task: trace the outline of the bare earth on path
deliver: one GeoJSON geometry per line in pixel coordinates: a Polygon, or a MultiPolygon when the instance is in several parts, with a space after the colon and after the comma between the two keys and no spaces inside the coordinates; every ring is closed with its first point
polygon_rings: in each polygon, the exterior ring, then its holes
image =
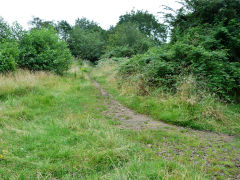
{"type": "Polygon", "coordinates": [[[117,120],[120,123],[119,128],[124,129],[131,129],[139,132],[147,130],[157,131],[161,131],[167,135],[173,134],[181,139],[177,141],[169,141],[164,137],[161,138],[158,143],[152,144],[147,144],[147,147],[152,148],[158,155],[167,160],[171,160],[186,161],[187,158],[191,163],[196,164],[200,164],[203,169],[207,172],[212,168],[217,168],[216,174],[214,174],[210,179],[219,179],[220,176],[224,179],[235,179],[240,180],[240,147],[236,139],[236,137],[223,134],[219,134],[210,132],[200,131],[177,126],[154,120],[150,117],[137,113],[133,110],[126,107],[113,98],[114,97],[103,89],[100,84],[95,81],[93,81],[94,86],[100,90],[102,96],[106,97],[105,104],[108,110],[103,113],[106,115],[117,120]],[[224,168],[230,169],[229,172],[224,168]],[[191,142],[195,142],[192,145],[191,142]]]}

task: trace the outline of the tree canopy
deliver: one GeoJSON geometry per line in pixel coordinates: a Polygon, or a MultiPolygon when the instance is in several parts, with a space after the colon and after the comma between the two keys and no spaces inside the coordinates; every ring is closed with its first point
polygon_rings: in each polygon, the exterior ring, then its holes
{"type": "Polygon", "coordinates": [[[152,14],[151,14],[147,11],[139,11],[141,10],[136,11],[132,10],[130,13],[126,13],[125,15],[120,16],[119,20],[118,25],[121,24],[128,22],[137,25],[137,26],[142,33],[153,39],[157,42],[161,44],[166,41],[167,36],[166,31],[166,26],[158,21],[156,17],[152,14]]]}

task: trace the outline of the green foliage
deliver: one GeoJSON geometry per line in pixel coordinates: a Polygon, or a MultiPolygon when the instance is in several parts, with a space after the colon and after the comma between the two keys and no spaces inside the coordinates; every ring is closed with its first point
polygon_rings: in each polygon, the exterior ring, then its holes
{"type": "Polygon", "coordinates": [[[216,50],[214,51],[208,51],[200,46],[195,47],[194,45],[185,44],[182,42],[178,42],[173,45],[168,45],[161,48],[153,48],[143,55],[138,55],[131,58],[123,62],[120,67],[119,72],[123,77],[137,76],[141,75],[146,83],[146,85],[153,86],[163,86],[169,88],[173,91],[176,86],[176,76],[183,75],[187,75],[192,74],[196,76],[200,84],[204,81],[206,83],[208,90],[219,95],[221,97],[228,99],[232,97],[237,97],[240,88],[239,84],[240,80],[240,62],[228,62],[228,56],[225,51],[216,50]]]}
{"type": "Polygon", "coordinates": [[[19,55],[19,51],[18,44],[15,42],[4,42],[0,43],[0,73],[4,73],[15,70],[16,68],[16,62],[18,59],[19,55]]]}
{"type": "Polygon", "coordinates": [[[229,62],[228,55],[225,50],[219,50],[209,51],[204,48],[200,46],[195,47],[195,46],[190,45],[178,42],[173,45],[171,50],[175,51],[174,53],[173,60],[177,61],[181,61],[181,65],[184,69],[185,73],[190,73],[194,74],[199,77],[198,81],[200,78],[204,78],[210,91],[218,94],[223,97],[228,98],[228,96],[236,96],[240,89],[239,83],[240,77],[240,62],[229,62]]]}
{"type": "Polygon", "coordinates": [[[51,28],[55,27],[55,23],[52,21],[46,21],[38,17],[33,17],[33,18],[29,23],[32,27],[34,29],[40,29],[47,28],[51,28]]]}
{"type": "Polygon", "coordinates": [[[10,27],[0,16],[0,73],[5,73],[10,71],[14,71],[16,68],[16,61],[18,60],[19,54],[19,49],[18,44],[16,40],[17,38],[17,34],[21,34],[16,31],[22,28],[20,26],[16,24],[12,27],[10,27]]]}
{"type": "Polygon", "coordinates": [[[14,40],[19,41],[23,38],[24,34],[28,32],[27,31],[23,29],[23,28],[19,23],[15,22],[16,23],[13,23],[11,27],[10,26],[12,36],[14,40]]]}
{"type": "Polygon", "coordinates": [[[128,46],[119,46],[115,47],[111,47],[111,49],[109,46],[107,52],[101,57],[103,58],[107,58],[118,57],[116,58],[123,57],[129,57],[133,55],[135,53],[133,48],[132,48],[128,46]]]}
{"type": "Polygon", "coordinates": [[[109,40],[107,50],[110,56],[122,57],[127,56],[131,56],[135,54],[142,53],[146,52],[153,44],[152,40],[147,38],[138,28],[135,24],[131,23],[123,23],[116,26],[113,31],[109,36],[109,40]]]}
{"type": "Polygon", "coordinates": [[[75,26],[80,28],[85,31],[90,32],[99,32],[103,31],[102,29],[96,22],[88,20],[87,18],[83,18],[79,19],[79,17],[75,22],[75,26]]]}
{"type": "Polygon", "coordinates": [[[239,2],[233,0],[229,1],[221,0],[214,1],[204,0],[200,1],[196,0],[186,0],[185,5],[178,11],[176,16],[167,15],[171,18],[170,25],[172,26],[171,41],[170,43],[159,48],[153,48],[143,55],[136,56],[128,60],[121,65],[119,72],[124,76],[130,76],[143,77],[142,79],[146,85],[153,86],[163,86],[171,89],[172,90],[176,89],[176,77],[180,75],[188,75],[192,74],[197,77],[197,81],[201,84],[204,83],[209,91],[217,94],[223,99],[228,100],[239,99],[240,85],[240,28],[239,30],[240,21],[239,2]]]}
{"type": "Polygon", "coordinates": [[[43,70],[44,71],[52,71],[56,73],[61,74],[69,68],[72,60],[71,52],[69,51],[65,42],[59,40],[59,38],[56,33],[53,29],[44,29],[40,30],[36,29],[32,29],[29,33],[25,34],[20,43],[20,47],[21,51],[20,56],[18,63],[20,67],[35,71],[43,70]]]}
{"type": "Polygon", "coordinates": [[[99,26],[96,23],[85,18],[81,18],[83,19],[77,19],[75,23],[75,25],[69,32],[69,37],[67,40],[70,49],[72,53],[75,57],[77,57],[94,62],[96,61],[103,55],[106,37],[105,31],[99,26]]]}
{"type": "Polygon", "coordinates": [[[136,11],[132,10],[131,13],[127,13],[124,15],[120,16],[118,24],[128,23],[132,23],[137,25],[137,26],[141,32],[149,37],[149,38],[154,39],[154,40],[157,44],[161,44],[165,42],[166,40],[167,35],[166,30],[166,26],[163,24],[159,23],[159,22],[154,15],[146,11],[136,11]]]}
{"type": "Polygon", "coordinates": [[[160,61],[157,67],[145,70],[143,65],[148,66],[154,62],[153,58],[147,65],[146,62],[147,58],[134,56],[134,57],[128,60],[114,61],[111,59],[99,61],[98,66],[93,70],[92,74],[95,79],[104,86],[104,88],[114,95],[117,100],[140,113],[148,115],[155,119],[180,126],[188,127],[194,129],[212,131],[237,135],[240,133],[240,129],[239,112],[240,114],[239,104],[221,102],[217,96],[210,94],[207,89],[208,84],[198,80],[197,79],[199,78],[191,74],[187,75],[180,74],[170,75],[170,73],[175,73],[172,69],[174,65],[170,66],[166,61],[160,61]],[[157,71],[158,87],[156,87],[156,83],[152,83],[150,78],[154,76],[157,71]],[[121,71],[125,68],[124,76],[119,76],[119,67],[121,71]],[[170,79],[174,80],[174,84],[169,86],[168,85],[170,79]],[[146,73],[152,73],[148,77],[146,73]],[[131,74],[126,75],[127,72],[131,72],[131,74]],[[175,92],[171,92],[174,88],[175,92]],[[164,78],[160,79],[161,75],[164,78]]]}
{"type": "Polygon", "coordinates": [[[175,19],[172,20],[171,24],[173,27],[171,43],[178,53],[182,54],[181,60],[188,66],[189,65],[194,73],[198,75],[203,75],[207,82],[209,89],[217,93],[224,98],[234,97],[238,99],[240,90],[240,47],[240,29],[238,28],[240,24],[240,12],[239,10],[240,2],[235,0],[218,0],[214,1],[204,0],[200,1],[196,0],[186,0],[185,5],[178,13],[175,19]]]}
{"type": "Polygon", "coordinates": [[[180,40],[191,34],[191,41],[187,41],[188,44],[194,42],[196,43],[200,41],[202,45],[204,41],[204,47],[208,50],[222,49],[226,51],[229,55],[229,60],[235,62],[239,61],[240,55],[240,31],[239,27],[240,23],[240,10],[239,12],[240,1],[234,0],[218,0],[214,1],[208,0],[185,0],[185,6],[179,10],[175,18],[172,19],[171,24],[173,28],[171,40],[173,42],[180,40]],[[212,40],[207,42],[206,40],[212,40]]]}
{"type": "Polygon", "coordinates": [[[151,48],[147,53],[140,55],[133,56],[132,58],[126,60],[121,63],[118,70],[120,75],[125,78],[132,77],[136,76],[134,77],[140,78],[140,80],[144,81],[146,87],[147,86],[160,86],[164,87],[173,88],[173,86],[176,81],[175,76],[177,72],[176,71],[176,63],[167,61],[166,58],[169,54],[164,55],[162,49],[157,48],[155,47],[156,48],[151,48]]]}
{"type": "Polygon", "coordinates": [[[11,40],[12,38],[11,30],[8,24],[4,21],[2,17],[0,17],[0,42],[7,40],[11,40]]]}
{"type": "Polygon", "coordinates": [[[69,39],[70,33],[72,29],[71,25],[66,21],[62,20],[63,21],[59,21],[56,26],[56,29],[59,35],[59,37],[66,41],[69,39]]]}
{"type": "Polygon", "coordinates": [[[77,26],[75,26],[71,32],[70,37],[68,41],[70,50],[75,57],[79,57],[83,59],[92,61],[93,62],[97,61],[103,53],[104,44],[105,44],[101,36],[101,33],[99,32],[92,32],[86,31],[83,29],[77,26]]]}

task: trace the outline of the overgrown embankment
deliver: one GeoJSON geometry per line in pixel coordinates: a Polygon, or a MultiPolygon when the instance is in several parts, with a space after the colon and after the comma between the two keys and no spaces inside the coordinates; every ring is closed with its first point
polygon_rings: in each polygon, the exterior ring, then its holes
{"type": "Polygon", "coordinates": [[[103,59],[93,71],[93,76],[107,89],[115,95],[117,99],[129,107],[140,113],[146,114],[151,116],[155,119],[173,124],[191,128],[235,135],[240,135],[240,120],[239,104],[224,103],[217,99],[217,97],[212,95],[202,87],[197,86],[196,80],[194,76],[176,77],[177,85],[174,91],[169,91],[164,88],[166,87],[155,87],[147,86],[143,78],[145,77],[137,73],[128,77],[121,75],[121,66],[125,66],[126,69],[126,59],[109,60],[103,59]]]}

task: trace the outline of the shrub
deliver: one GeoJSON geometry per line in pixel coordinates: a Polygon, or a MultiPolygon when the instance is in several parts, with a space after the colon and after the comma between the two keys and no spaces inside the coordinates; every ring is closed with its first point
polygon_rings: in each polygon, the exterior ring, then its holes
{"type": "Polygon", "coordinates": [[[10,71],[14,71],[16,68],[16,62],[18,59],[19,55],[19,51],[18,44],[15,42],[3,42],[1,43],[0,44],[0,73],[5,73],[10,71]]]}
{"type": "Polygon", "coordinates": [[[240,90],[240,62],[229,62],[229,56],[227,50],[221,49],[223,50],[208,50],[201,46],[195,46],[183,43],[184,42],[177,42],[170,48],[173,53],[171,59],[179,64],[179,69],[186,74],[193,74],[197,76],[199,81],[205,80],[210,91],[211,91],[226,99],[228,99],[235,96],[235,98],[240,90]]]}
{"type": "Polygon", "coordinates": [[[72,57],[70,52],[65,42],[60,40],[56,33],[53,29],[33,29],[28,33],[26,33],[23,37],[20,42],[20,50],[21,50],[19,59],[18,64],[21,68],[23,68],[35,71],[52,71],[58,74],[62,74],[64,71],[68,70],[72,61],[72,57]]]}
{"type": "MultiPolygon", "coordinates": [[[[147,53],[140,55],[136,55],[131,58],[127,60],[126,60],[120,64],[119,73],[126,78],[128,76],[139,76],[140,73],[144,79],[145,83],[148,83],[145,85],[154,86],[162,84],[164,80],[169,76],[176,74],[175,70],[176,66],[174,62],[170,62],[166,61],[166,56],[164,59],[163,55],[164,56],[160,51],[162,51],[161,48],[157,48],[155,47],[150,49],[147,53]]],[[[164,84],[166,85],[166,81],[164,84]]]]}
{"type": "Polygon", "coordinates": [[[240,62],[229,62],[228,54],[223,50],[216,50],[210,51],[201,46],[195,46],[179,41],[172,45],[167,45],[160,48],[152,48],[146,53],[142,55],[137,55],[121,63],[119,68],[119,72],[121,76],[125,78],[133,76],[138,77],[142,77],[142,80],[144,80],[146,86],[160,86],[168,88],[172,90],[176,89],[176,77],[180,75],[186,76],[191,74],[197,77],[197,80],[200,84],[204,81],[207,87],[212,93],[216,93],[221,97],[229,100],[238,96],[240,91],[240,62]]]}

